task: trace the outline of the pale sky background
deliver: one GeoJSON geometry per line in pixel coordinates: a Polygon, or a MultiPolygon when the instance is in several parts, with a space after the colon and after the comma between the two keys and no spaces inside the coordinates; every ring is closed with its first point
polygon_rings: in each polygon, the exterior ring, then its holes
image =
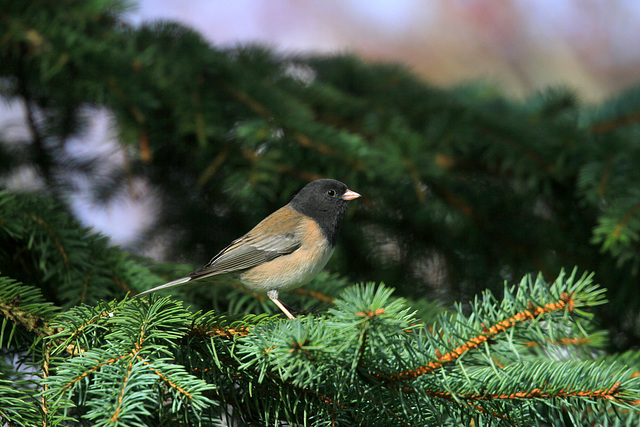
{"type": "MultiPolygon", "coordinates": [[[[508,96],[521,97],[550,85],[566,85],[575,89],[583,100],[598,102],[635,83],[640,83],[640,1],[635,0],[333,0],[141,0],[127,18],[132,24],[159,19],[179,21],[198,30],[213,44],[226,46],[259,42],[284,53],[314,53],[351,52],[370,60],[402,62],[430,83],[444,86],[477,79],[489,80],[502,88],[508,96]]],[[[91,204],[89,188],[79,179],[79,191],[73,199],[73,205],[78,215],[86,224],[112,236],[114,243],[126,245],[131,243],[142,229],[151,225],[156,201],[152,190],[143,182],[131,183],[130,192],[107,206],[91,204]]],[[[94,125],[69,145],[75,154],[98,157],[104,161],[105,171],[122,163],[122,156],[108,111],[94,111],[94,125]]],[[[0,105],[0,127],[6,129],[5,123],[25,123],[18,104],[0,105]]],[[[12,186],[35,185],[32,171],[26,170],[12,178],[12,186]]]]}
{"type": "Polygon", "coordinates": [[[132,22],[154,19],[177,20],[197,29],[215,45],[256,42],[264,43],[284,52],[326,52],[345,51],[356,52],[368,59],[403,62],[431,82],[438,84],[450,84],[480,77],[496,82],[510,94],[522,96],[550,84],[566,84],[578,90],[585,99],[599,100],[636,81],[640,73],[640,0],[442,0],[280,0],[141,0],[138,10],[131,15],[132,22]]]}

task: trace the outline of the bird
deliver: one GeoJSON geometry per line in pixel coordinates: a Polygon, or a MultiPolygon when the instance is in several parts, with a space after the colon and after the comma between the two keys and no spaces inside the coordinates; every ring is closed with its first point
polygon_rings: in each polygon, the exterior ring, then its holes
{"type": "Polygon", "coordinates": [[[245,287],[260,294],[265,294],[290,319],[296,319],[279,299],[279,292],[294,289],[307,283],[323,269],[333,254],[345,212],[350,201],[362,196],[358,193],[351,190],[343,183],[334,179],[318,179],[307,184],[294,196],[288,204],[269,215],[243,236],[233,241],[218,253],[205,265],[186,276],[137,294],[137,297],[160,290],[174,287],[215,275],[231,273],[238,275],[240,280],[245,287]]]}

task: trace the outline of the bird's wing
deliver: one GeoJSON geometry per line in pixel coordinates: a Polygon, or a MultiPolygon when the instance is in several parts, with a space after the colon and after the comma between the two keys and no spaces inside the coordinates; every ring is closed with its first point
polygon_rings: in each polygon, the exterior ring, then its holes
{"type": "Polygon", "coordinates": [[[259,265],[295,251],[302,245],[297,230],[301,220],[299,216],[281,216],[274,219],[269,216],[244,236],[234,241],[209,261],[206,265],[190,274],[191,279],[193,280],[213,275],[244,270],[259,265]]]}
{"type": "Polygon", "coordinates": [[[244,270],[293,252],[301,246],[300,231],[299,227],[302,221],[300,215],[287,205],[266,218],[245,235],[234,241],[210,260],[206,265],[184,277],[143,292],[137,295],[138,296],[159,290],[181,285],[194,280],[214,275],[244,270]]]}

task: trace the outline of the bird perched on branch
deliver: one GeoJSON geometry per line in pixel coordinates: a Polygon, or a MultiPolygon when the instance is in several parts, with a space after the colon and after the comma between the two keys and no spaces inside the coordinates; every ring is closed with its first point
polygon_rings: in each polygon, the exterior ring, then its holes
{"type": "Polygon", "coordinates": [[[310,183],[300,190],[289,203],[268,216],[242,237],[235,240],[211,259],[206,265],[184,277],[143,292],[137,296],[184,284],[210,276],[228,273],[236,273],[241,281],[249,290],[267,295],[291,320],[295,318],[278,298],[279,292],[296,288],[306,283],[316,276],[329,260],[334,250],[339,230],[349,201],[357,198],[361,195],[348,189],[344,183],[331,179],[320,179],[310,183]]]}

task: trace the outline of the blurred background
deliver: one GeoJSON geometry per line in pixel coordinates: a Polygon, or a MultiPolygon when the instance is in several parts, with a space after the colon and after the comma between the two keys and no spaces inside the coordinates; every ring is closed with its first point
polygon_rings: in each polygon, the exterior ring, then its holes
{"type": "MultiPolygon", "coordinates": [[[[177,21],[195,29],[215,46],[235,46],[258,43],[284,54],[316,54],[353,53],[371,62],[399,62],[430,84],[447,87],[474,81],[489,82],[507,96],[518,100],[550,86],[571,87],[584,102],[597,103],[636,82],[640,74],[640,3],[633,0],[515,0],[503,2],[488,0],[451,1],[439,0],[324,1],[296,0],[255,1],[165,0],[141,0],[123,17],[134,26],[159,20],[177,21]]],[[[88,225],[111,236],[116,244],[131,245],[153,221],[157,206],[154,195],[146,190],[144,181],[135,181],[137,197],[123,197],[106,204],[92,204],[89,189],[78,182],[73,204],[79,217],[88,225]]],[[[117,167],[123,164],[121,149],[109,112],[101,110],[91,112],[91,119],[85,131],[70,143],[68,151],[77,155],[102,153],[103,158],[117,167]]],[[[0,124],[7,139],[18,140],[28,134],[24,111],[19,102],[8,102],[0,105],[0,124]]],[[[26,168],[10,178],[10,186],[26,188],[39,185],[31,169],[26,168]]],[[[157,246],[146,253],[162,259],[162,250],[157,246]]]]}
{"type": "MultiPolygon", "coordinates": [[[[75,280],[60,263],[64,287],[43,258],[62,246],[54,239],[28,262],[16,255],[16,239],[8,233],[0,270],[23,282],[47,287],[54,303],[67,306],[122,296],[189,272],[290,199],[306,183],[321,176],[337,178],[365,196],[352,204],[337,250],[327,269],[341,276],[315,281],[316,289],[335,296],[341,286],[358,281],[386,282],[402,295],[442,302],[465,301],[487,288],[497,290],[528,273],[542,272],[550,281],[564,268],[594,271],[613,301],[602,323],[625,331],[616,342],[622,348],[640,344],[638,276],[640,269],[640,112],[640,3],[633,1],[409,1],[262,1],[76,0],[68,2],[0,0],[5,24],[0,40],[0,88],[4,101],[0,115],[0,178],[7,189],[49,196],[60,210],[130,251],[158,275],[117,276],[108,261],[101,281],[86,282],[88,263],[80,262],[75,280]]],[[[210,295],[215,289],[195,287],[183,292],[203,308],[255,312],[244,304],[254,295],[210,295]]],[[[32,237],[24,237],[24,253],[33,252],[32,237]]],[[[293,304],[314,304],[304,296],[293,304]]]]}
{"type": "MultiPolygon", "coordinates": [[[[528,273],[550,285],[562,272],[591,275],[606,291],[607,304],[595,307],[573,306],[570,295],[560,296],[567,310],[551,314],[567,319],[572,309],[581,322],[561,330],[539,321],[538,350],[510,331],[508,347],[525,345],[537,360],[542,351],[560,360],[609,354],[637,371],[638,352],[612,353],[640,349],[640,2],[636,0],[321,0],[63,0],[0,0],[0,238],[1,350],[6,352],[16,329],[6,333],[4,327],[20,320],[16,351],[32,364],[32,351],[42,352],[43,377],[65,347],[74,355],[90,341],[103,341],[105,363],[78,362],[85,372],[56,385],[62,394],[71,394],[71,386],[91,372],[119,361],[128,388],[132,364],[109,345],[122,337],[102,326],[129,332],[135,358],[151,323],[169,334],[174,325],[169,316],[128,303],[118,306],[130,315],[111,318],[114,305],[135,294],[188,274],[285,203],[310,180],[327,177],[339,179],[364,196],[350,204],[334,255],[323,272],[305,286],[280,296],[290,306],[325,313],[345,289],[357,283],[385,283],[427,323],[456,304],[476,318],[468,301],[480,300],[496,319],[525,308],[502,296],[505,285],[516,287],[528,273]],[[72,334],[42,340],[55,332],[54,306],[72,334]],[[140,319],[141,330],[129,327],[128,318],[140,319]]],[[[236,316],[279,311],[266,297],[243,288],[230,277],[218,276],[165,292],[190,310],[214,311],[224,326],[236,316]]],[[[375,341],[361,333],[361,355],[377,360],[375,341]]],[[[191,359],[191,334],[183,337],[175,353],[191,359]]],[[[224,352],[250,369],[254,353],[224,352]]],[[[106,393],[83,394],[76,402],[92,415],[87,399],[101,399],[106,393]]],[[[0,356],[0,374],[14,370],[15,361],[0,356]]],[[[618,396],[618,384],[587,396],[618,396]]],[[[174,394],[173,367],[161,387],[174,394]]],[[[549,297],[536,294],[527,297],[537,308],[549,297]]],[[[510,315],[496,330],[528,317],[510,315]]],[[[306,414],[309,407],[296,406],[293,412],[306,414]]],[[[108,372],[108,384],[122,384],[108,372]]]]}
{"type": "Polygon", "coordinates": [[[489,0],[376,0],[329,0],[318,2],[309,0],[241,1],[226,2],[222,1],[193,0],[186,3],[178,0],[142,0],[130,19],[135,23],[151,19],[177,20],[195,28],[215,45],[233,45],[239,43],[263,43],[285,53],[311,52],[324,53],[347,51],[356,53],[369,60],[402,63],[429,82],[438,85],[451,85],[469,80],[488,79],[500,86],[508,94],[521,97],[549,85],[568,85],[589,101],[599,101],[635,82],[640,73],[640,3],[632,0],[514,0],[497,2],[489,0]]]}

